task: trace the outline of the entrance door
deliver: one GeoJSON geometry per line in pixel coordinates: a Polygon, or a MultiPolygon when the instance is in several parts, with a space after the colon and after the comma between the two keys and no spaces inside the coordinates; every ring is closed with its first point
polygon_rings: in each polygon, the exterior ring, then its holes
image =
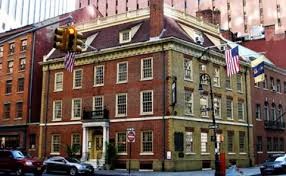
{"type": "Polygon", "coordinates": [[[95,142],[94,140],[95,144],[94,148],[95,158],[97,159],[101,159],[102,157],[103,141],[103,136],[101,135],[95,135],[94,138],[95,142]]]}

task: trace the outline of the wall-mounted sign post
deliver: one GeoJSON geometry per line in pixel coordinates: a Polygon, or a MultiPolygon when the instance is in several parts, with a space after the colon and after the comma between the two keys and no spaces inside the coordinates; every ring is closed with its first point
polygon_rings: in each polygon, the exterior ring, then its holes
{"type": "Polygon", "coordinates": [[[134,143],[135,141],[135,129],[133,128],[127,128],[127,141],[129,144],[129,163],[128,172],[130,176],[131,164],[131,143],[134,143]]]}

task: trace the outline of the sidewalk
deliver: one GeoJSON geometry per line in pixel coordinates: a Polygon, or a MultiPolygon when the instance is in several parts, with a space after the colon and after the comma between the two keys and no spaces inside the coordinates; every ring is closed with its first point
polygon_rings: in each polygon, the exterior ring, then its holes
{"type": "MultiPolygon", "coordinates": [[[[131,176],[214,176],[214,170],[208,170],[206,171],[195,171],[177,172],[161,172],[143,171],[131,171],[131,176]]],[[[129,176],[128,171],[124,170],[99,170],[95,172],[95,175],[98,176],[129,176]]],[[[260,175],[260,172],[259,167],[252,167],[250,168],[241,168],[239,169],[243,172],[244,176],[251,176],[260,175]]]]}

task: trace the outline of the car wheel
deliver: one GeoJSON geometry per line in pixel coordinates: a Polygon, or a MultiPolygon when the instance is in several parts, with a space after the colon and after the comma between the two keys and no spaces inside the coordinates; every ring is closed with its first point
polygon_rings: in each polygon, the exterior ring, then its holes
{"type": "Polygon", "coordinates": [[[22,168],[17,168],[16,173],[17,176],[22,176],[23,174],[22,168]]]}
{"type": "Polygon", "coordinates": [[[70,176],[76,176],[77,174],[77,168],[73,167],[71,168],[70,169],[70,173],[69,171],[70,176]]]}

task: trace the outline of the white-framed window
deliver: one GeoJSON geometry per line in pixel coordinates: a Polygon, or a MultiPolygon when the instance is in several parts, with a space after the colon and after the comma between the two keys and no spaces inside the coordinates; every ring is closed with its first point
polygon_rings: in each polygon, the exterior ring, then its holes
{"type": "Polygon", "coordinates": [[[9,60],[7,66],[7,72],[8,74],[13,73],[13,69],[14,61],[13,60],[9,60]]]}
{"type": "Polygon", "coordinates": [[[184,80],[191,81],[192,81],[193,77],[192,79],[192,60],[190,59],[185,58],[184,61],[184,80]]]}
{"type": "Polygon", "coordinates": [[[119,42],[122,43],[126,43],[131,41],[131,30],[129,29],[127,30],[123,30],[125,31],[120,32],[119,37],[119,42]]]}
{"type": "Polygon", "coordinates": [[[51,145],[51,153],[58,153],[56,154],[60,153],[60,147],[61,143],[60,145],[61,140],[60,135],[56,134],[54,134],[53,136],[52,134],[51,145]]]}
{"type": "Polygon", "coordinates": [[[100,112],[102,112],[104,108],[104,97],[102,96],[97,96],[93,97],[93,111],[100,112]]]}
{"type": "Polygon", "coordinates": [[[270,104],[266,103],[264,105],[264,120],[265,120],[269,121],[270,119],[269,105],[270,104]]]}
{"type": "Polygon", "coordinates": [[[232,89],[232,85],[231,78],[227,76],[225,78],[225,87],[227,90],[231,90],[232,89]]]}
{"type": "Polygon", "coordinates": [[[237,74],[237,91],[239,92],[243,92],[242,83],[242,78],[241,74],[237,74]]]}
{"type": "Polygon", "coordinates": [[[72,133],[71,140],[71,146],[74,147],[72,148],[76,150],[76,154],[80,154],[81,148],[80,149],[81,143],[80,134],[78,133],[74,133],[73,135],[72,133]]]}
{"type": "Polygon", "coordinates": [[[94,69],[94,85],[97,86],[103,86],[104,84],[104,65],[97,65],[99,66],[95,66],[94,69]]]}
{"type": "Polygon", "coordinates": [[[143,115],[153,114],[153,90],[148,90],[140,92],[140,114],[143,115]]]}
{"type": "Polygon", "coordinates": [[[3,46],[0,46],[0,57],[3,57],[4,49],[3,51],[3,46]]]}
{"type": "Polygon", "coordinates": [[[186,131],[185,134],[185,146],[186,144],[185,149],[185,153],[192,153],[194,152],[193,137],[193,132],[191,131],[186,131]]]}
{"type": "Polygon", "coordinates": [[[23,51],[27,50],[27,39],[23,39],[22,41],[21,39],[21,47],[20,51],[23,51]]]}
{"type": "Polygon", "coordinates": [[[153,79],[153,58],[145,58],[141,60],[141,80],[149,80],[153,79]]]}
{"type": "Polygon", "coordinates": [[[82,88],[82,74],[83,70],[81,69],[77,69],[73,71],[73,88],[76,89],[82,88]]]}
{"type": "Polygon", "coordinates": [[[79,119],[81,118],[82,110],[82,99],[80,98],[74,98],[76,99],[72,99],[72,119],[79,119]]]}
{"type": "Polygon", "coordinates": [[[123,117],[127,116],[127,93],[119,93],[121,94],[116,94],[116,117],[123,117]]]}
{"type": "Polygon", "coordinates": [[[245,136],[245,132],[240,131],[239,134],[239,152],[245,152],[245,138],[246,140],[245,136]]]}
{"type": "Polygon", "coordinates": [[[233,106],[233,100],[231,98],[227,98],[226,101],[226,114],[228,119],[233,119],[233,110],[232,112],[233,106]]]}
{"type": "Polygon", "coordinates": [[[204,132],[201,132],[201,153],[207,153],[208,151],[208,133],[204,132]]]}
{"type": "Polygon", "coordinates": [[[214,74],[213,83],[214,81],[213,86],[220,87],[220,68],[219,67],[215,67],[214,70],[214,74]]]}
{"type": "Polygon", "coordinates": [[[214,103],[213,105],[214,107],[214,112],[215,118],[221,118],[221,101],[220,97],[214,97],[214,101],[213,99],[214,103]]]}
{"type": "Polygon", "coordinates": [[[189,90],[185,90],[185,114],[189,115],[193,114],[193,92],[189,90]]]}
{"type": "Polygon", "coordinates": [[[26,58],[24,57],[19,59],[20,60],[19,63],[19,71],[21,71],[25,70],[26,64],[26,58]]]}
{"type": "Polygon", "coordinates": [[[208,117],[208,107],[209,109],[208,104],[208,96],[206,95],[201,95],[200,98],[200,103],[201,117],[208,117]]]}
{"type": "Polygon", "coordinates": [[[152,153],[153,151],[153,131],[142,131],[141,134],[141,152],[144,153],[152,153]]]}
{"type": "Polygon", "coordinates": [[[244,102],[242,101],[238,101],[238,119],[240,120],[244,120],[244,102]]]}
{"type": "Polygon", "coordinates": [[[62,100],[57,100],[53,101],[53,121],[61,120],[62,118],[62,100]]]}
{"type": "MultiPolygon", "coordinates": [[[[199,66],[200,74],[206,73],[207,71],[207,65],[204,63],[200,63],[199,66]]],[[[200,79],[200,83],[203,84],[207,84],[208,83],[207,79],[200,79]]]]}
{"type": "Polygon", "coordinates": [[[116,142],[117,154],[125,154],[127,153],[127,149],[126,144],[127,143],[126,136],[126,132],[119,132],[117,133],[116,134],[116,142]]]}
{"type": "Polygon", "coordinates": [[[260,104],[256,104],[256,119],[261,119],[261,105],[260,104]]]}
{"type": "Polygon", "coordinates": [[[55,73],[55,78],[54,87],[54,91],[62,91],[63,89],[63,72],[57,72],[59,73],[55,73]]]}
{"type": "Polygon", "coordinates": [[[227,134],[227,148],[229,153],[235,152],[234,151],[234,132],[232,131],[228,131],[227,134]]]}
{"type": "Polygon", "coordinates": [[[117,64],[117,83],[126,83],[128,80],[128,62],[121,62],[117,64]]]}

